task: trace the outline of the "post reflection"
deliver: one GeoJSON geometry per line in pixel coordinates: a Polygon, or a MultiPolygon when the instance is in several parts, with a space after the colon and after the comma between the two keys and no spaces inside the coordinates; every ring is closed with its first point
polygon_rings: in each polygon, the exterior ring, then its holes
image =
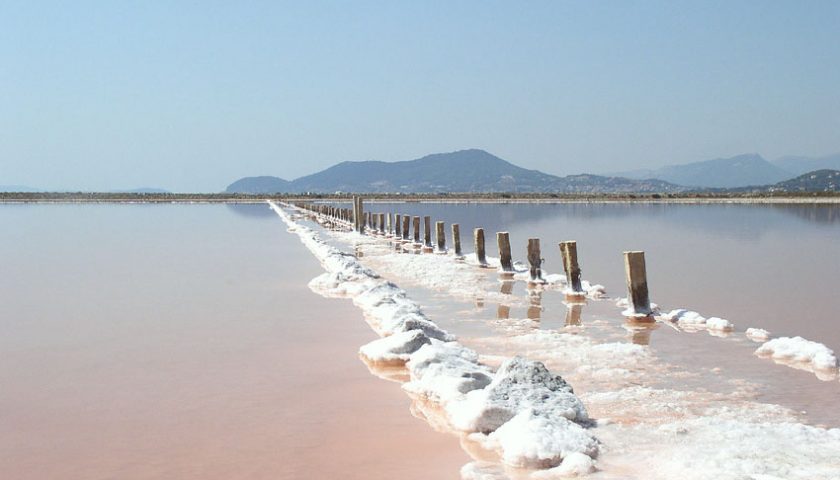
{"type": "Polygon", "coordinates": [[[566,309],[565,324],[567,326],[582,326],[581,318],[582,310],[585,303],[570,303],[564,302],[564,305],[568,308],[566,309]]]}
{"type": "Polygon", "coordinates": [[[533,320],[538,320],[541,318],[542,306],[542,289],[529,286],[528,292],[529,300],[529,306],[527,312],[527,318],[533,320]]]}
{"type": "Polygon", "coordinates": [[[651,341],[651,335],[653,331],[659,328],[659,324],[654,322],[634,323],[626,322],[624,327],[629,333],[633,344],[645,346],[649,346],[651,341]]]}

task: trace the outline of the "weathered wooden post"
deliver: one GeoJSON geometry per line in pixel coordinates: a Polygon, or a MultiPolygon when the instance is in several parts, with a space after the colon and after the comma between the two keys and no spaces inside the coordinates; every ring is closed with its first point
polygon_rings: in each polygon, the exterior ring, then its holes
{"type": "Polygon", "coordinates": [[[445,230],[445,226],[443,221],[436,221],[436,234],[437,252],[445,252],[446,250],[445,230]]]}
{"type": "Polygon", "coordinates": [[[459,224],[453,223],[451,226],[455,255],[460,257],[462,255],[460,239],[460,229],[459,224]]]}
{"type": "Polygon", "coordinates": [[[364,218],[363,202],[361,197],[353,197],[353,214],[354,230],[360,233],[364,232],[364,218]]]}
{"type": "Polygon", "coordinates": [[[537,237],[528,239],[527,254],[527,258],[530,268],[530,282],[533,283],[543,282],[541,270],[541,264],[542,262],[540,248],[540,241],[537,237]]]}
{"type": "Polygon", "coordinates": [[[475,228],[474,233],[475,253],[477,262],[482,266],[487,266],[485,247],[485,239],[484,232],[483,228],[475,228]]]}
{"type": "Polygon", "coordinates": [[[403,240],[407,241],[409,240],[410,230],[410,222],[411,220],[409,215],[404,214],[403,217],[402,232],[402,236],[403,240]]]}
{"type": "Polygon", "coordinates": [[[413,222],[413,233],[414,243],[419,244],[420,244],[420,218],[419,216],[415,216],[412,218],[413,222]]]}
{"type": "Polygon", "coordinates": [[[584,293],[581,284],[581,271],[578,262],[578,258],[576,245],[576,241],[564,241],[559,244],[561,252],[566,280],[568,293],[576,294],[580,295],[584,293]]]}
{"type": "Polygon", "coordinates": [[[497,232],[497,242],[499,251],[501,268],[503,272],[512,272],[513,270],[512,259],[510,247],[509,232],[497,232]]]}
{"type": "Polygon", "coordinates": [[[398,239],[402,238],[402,233],[401,226],[402,218],[400,214],[395,214],[395,220],[394,227],[395,237],[398,239]]]}
{"type": "Polygon", "coordinates": [[[646,276],[646,269],[644,251],[625,251],[624,254],[626,279],[628,290],[628,300],[630,304],[630,308],[625,313],[637,320],[652,317],[652,311],[650,305],[649,294],[646,276]]]}
{"type": "Polygon", "coordinates": [[[386,230],[386,235],[391,236],[393,232],[393,224],[392,219],[393,217],[391,212],[388,212],[386,217],[387,221],[386,230]]]}
{"type": "Polygon", "coordinates": [[[431,221],[430,216],[423,216],[424,230],[424,249],[431,249],[432,245],[431,240],[431,221]]]}
{"type": "Polygon", "coordinates": [[[385,214],[380,212],[378,220],[379,233],[384,236],[386,232],[385,229],[385,214]]]}

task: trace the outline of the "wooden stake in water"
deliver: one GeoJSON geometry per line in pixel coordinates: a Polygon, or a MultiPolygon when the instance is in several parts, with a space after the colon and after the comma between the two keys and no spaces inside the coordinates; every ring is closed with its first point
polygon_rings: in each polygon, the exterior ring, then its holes
{"type": "Polygon", "coordinates": [[[474,231],[474,237],[476,259],[481,266],[487,265],[485,247],[485,239],[484,232],[483,228],[475,228],[474,231]]]}
{"type": "Polygon", "coordinates": [[[443,252],[446,250],[445,231],[445,226],[443,221],[436,221],[436,235],[437,249],[439,252],[443,252]]]}
{"type": "Polygon", "coordinates": [[[643,251],[625,251],[624,254],[626,279],[628,290],[628,299],[635,317],[648,317],[652,315],[650,304],[648,287],[647,283],[645,259],[643,251]]]}
{"type": "Polygon", "coordinates": [[[386,225],[386,234],[390,236],[393,232],[393,228],[392,215],[389,211],[387,214],[386,220],[387,218],[386,225]]]}
{"type": "Polygon", "coordinates": [[[423,245],[428,248],[432,247],[431,238],[431,223],[430,216],[423,216],[424,226],[424,241],[423,245]]]}
{"type": "Polygon", "coordinates": [[[409,240],[410,230],[410,225],[409,225],[411,220],[409,216],[410,215],[403,215],[402,233],[402,237],[405,241],[409,240]]]}
{"type": "Polygon", "coordinates": [[[501,268],[505,272],[512,272],[513,270],[512,259],[510,245],[509,232],[497,232],[497,242],[499,251],[501,268]]]}
{"type": "Polygon", "coordinates": [[[400,214],[395,214],[395,220],[394,227],[395,237],[399,239],[400,238],[402,237],[402,230],[401,226],[402,218],[400,214]]]}
{"type": "Polygon", "coordinates": [[[385,226],[385,214],[380,212],[378,222],[379,232],[382,236],[386,233],[385,226]]]}
{"type": "Polygon", "coordinates": [[[461,246],[460,239],[460,231],[459,224],[455,223],[451,225],[453,241],[454,248],[456,256],[462,256],[461,246]]]}
{"type": "Polygon", "coordinates": [[[415,216],[412,218],[413,222],[413,233],[414,243],[420,244],[420,218],[419,216],[415,216]]]}
{"type": "Polygon", "coordinates": [[[541,266],[542,260],[540,250],[540,241],[537,237],[528,239],[527,256],[530,268],[530,282],[538,282],[542,281],[541,266]]]}
{"type": "Polygon", "coordinates": [[[562,257],[565,274],[567,282],[567,288],[574,293],[583,293],[581,282],[581,271],[578,262],[577,250],[576,245],[576,241],[564,241],[559,244],[562,257]]]}

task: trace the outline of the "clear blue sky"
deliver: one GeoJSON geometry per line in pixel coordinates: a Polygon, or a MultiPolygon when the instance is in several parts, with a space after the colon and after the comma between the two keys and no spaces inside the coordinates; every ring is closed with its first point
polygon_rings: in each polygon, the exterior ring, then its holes
{"type": "Polygon", "coordinates": [[[218,191],[240,176],[267,174],[293,179],[344,160],[406,160],[434,152],[480,147],[518,164],[556,174],[614,171],[757,152],[771,158],[787,154],[821,155],[840,151],[840,1],[555,2],[376,2],[117,1],[33,2],[0,1],[0,184],[22,184],[45,188],[100,190],[154,185],[176,191],[218,191]]]}

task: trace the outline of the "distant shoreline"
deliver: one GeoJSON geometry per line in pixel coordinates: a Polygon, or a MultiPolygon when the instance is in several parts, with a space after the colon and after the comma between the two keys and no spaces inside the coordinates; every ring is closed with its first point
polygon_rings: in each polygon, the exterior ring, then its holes
{"type": "MultiPolygon", "coordinates": [[[[677,204],[840,204],[840,193],[787,193],[773,194],[562,194],[518,194],[514,193],[472,194],[361,194],[367,202],[378,203],[587,203],[642,203],[677,204]]],[[[281,195],[219,194],[127,193],[7,193],[0,193],[0,204],[70,204],[79,203],[166,204],[170,203],[185,204],[195,203],[204,204],[250,204],[261,203],[267,200],[295,201],[338,202],[349,201],[353,194],[311,195],[281,195]]]]}

